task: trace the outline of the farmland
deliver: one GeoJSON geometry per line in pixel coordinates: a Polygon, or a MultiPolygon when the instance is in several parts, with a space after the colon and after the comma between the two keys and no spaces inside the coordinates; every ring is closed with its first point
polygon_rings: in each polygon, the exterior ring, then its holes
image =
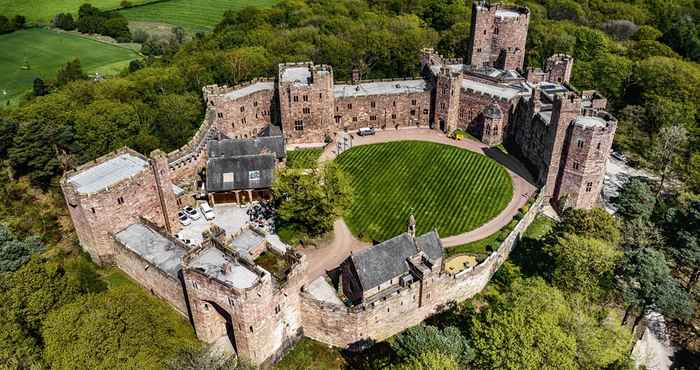
{"type": "Polygon", "coordinates": [[[166,23],[182,27],[191,31],[207,31],[212,30],[217,23],[221,21],[223,15],[226,10],[234,10],[242,8],[246,6],[268,6],[274,4],[277,0],[169,0],[127,9],[119,11],[131,21],[166,23]]]}
{"type": "Polygon", "coordinates": [[[287,151],[287,166],[291,168],[309,168],[314,167],[319,158],[324,150],[319,148],[320,149],[300,149],[292,151],[287,151]]]}
{"type": "Polygon", "coordinates": [[[363,239],[382,241],[405,231],[409,214],[413,208],[417,223],[418,234],[436,228],[443,237],[470,231],[489,221],[504,209],[512,197],[511,179],[505,169],[496,162],[484,156],[465,150],[445,145],[425,142],[402,141],[388,143],[359,146],[342,153],[337,159],[338,163],[350,176],[353,189],[353,200],[344,217],[353,234],[363,239]]]}
{"type": "Polygon", "coordinates": [[[29,29],[0,36],[0,50],[4,50],[0,57],[0,76],[4,76],[0,81],[0,102],[15,99],[32,87],[33,80],[37,77],[44,79],[50,79],[55,78],[57,72],[65,63],[76,58],[80,59],[82,67],[85,72],[93,72],[98,71],[104,74],[109,74],[127,66],[129,60],[136,59],[139,55],[131,50],[70,34],[54,32],[44,29],[29,29]],[[21,69],[26,62],[30,69],[21,69]]]}
{"type": "MultiPolygon", "coordinates": [[[[77,17],[78,10],[81,5],[85,3],[89,3],[98,8],[104,10],[118,9],[122,0],[62,0],[58,1],[54,0],[0,0],[0,14],[10,17],[17,15],[22,15],[26,17],[28,21],[48,24],[57,13],[71,13],[77,17]]],[[[128,0],[132,5],[142,4],[152,0],[128,0]]]]}

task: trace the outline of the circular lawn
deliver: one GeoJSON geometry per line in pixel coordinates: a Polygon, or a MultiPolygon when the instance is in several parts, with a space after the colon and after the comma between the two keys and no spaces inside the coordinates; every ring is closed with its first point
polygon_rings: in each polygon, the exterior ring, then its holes
{"type": "Polygon", "coordinates": [[[383,241],[406,231],[408,218],[412,209],[416,218],[418,236],[436,227],[441,237],[460,234],[477,228],[496,216],[508,205],[513,193],[511,179],[506,170],[494,160],[468,150],[442,144],[416,141],[399,141],[379,144],[357,146],[342,153],[336,160],[349,176],[353,189],[353,198],[350,207],[345,211],[344,218],[349,228],[357,237],[367,240],[383,241]]]}

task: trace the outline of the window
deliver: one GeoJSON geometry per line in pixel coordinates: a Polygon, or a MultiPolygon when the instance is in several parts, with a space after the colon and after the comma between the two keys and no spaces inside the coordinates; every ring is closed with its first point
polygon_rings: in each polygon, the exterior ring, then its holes
{"type": "Polygon", "coordinates": [[[396,114],[392,114],[391,117],[392,119],[396,119],[396,114]]]}
{"type": "Polygon", "coordinates": [[[586,185],[586,192],[590,192],[592,189],[593,184],[592,182],[588,182],[586,185]]]}
{"type": "Polygon", "coordinates": [[[306,107],[303,108],[303,113],[306,114],[310,114],[310,108],[306,107]]]}
{"type": "Polygon", "coordinates": [[[371,108],[375,108],[376,106],[376,102],[372,101],[370,105],[371,105],[371,108]]]}
{"type": "Polygon", "coordinates": [[[303,97],[303,101],[306,102],[308,102],[308,95],[304,95],[303,97]]]}
{"type": "Polygon", "coordinates": [[[423,114],[428,114],[429,113],[428,109],[424,109],[423,112],[423,114]]]}
{"type": "Polygon", "coordinates": [[[298,96],[293,96],[293,100],[294,102],[298,102],[298,96]]]}
{"type": "Polygon", "coordinates": [[[191,283],[193,284],[194,289],[198,289],[198,286],[196,282],[191,283]]]}
{"type": "Polygon", "coordinates": [[[377,120],[377,116],[370,116],[370,121],[375,121],[377,120]]]}
{"type": "Polygon", "coordinates": [[[250,325],[249,329],[252,334],[253,332],[253,327],[251,326],[250,325]]]}
{"type": "Polygon", "coordinates": [[[483,33],[485,36],[487,34],[487,30],[484,30],[483,33]]]}
{"type": "Polygon", "coordinates": [[[335,121],[337,124],[340,123],[341,119],[341,116],[335,116],[335,121]]]}
{"type": "Polygon", "coordinates": [[[232,172],[227,172],[222,174],[222,181],[225,183],[233,183],[234,181],[234,173],[232,172]]]}
{"type": "Polygon", "coordinates": [[[208,311],[209,307],[208,308],[208,304],[205,303],[204,306],[204,310],[207,311],[208,311]]]}
{"type": "Polygon", "coordinates": [[[91,211],[94,215],[96,212],[94,206],[92,209],[91,207],[91,211]]]}
{"type": "Polygon", "coordinates": [[[260,175],[261,175],[259,170],[248,171],[249,179],[250,186],[251,185],[258,185],[260,182],[260,175]]]}
{"type": "Polygon", "coordinates": [[[410,113],[412,116],[415,116],[416,112],[415,110],[411,110],[410,113]]]}
{"type": "Polygon", "coordinates": [[[441,103],[441,110],[443,110],[444,111],[446,107],[445,103],[441,103]]]}
{"type": "Polygon", "coordinates": [[[355,122],[359,121],[358,120],[358,118],[356,117],[352,117],[352,121],[355,122]]]}
{"type": "Polygon", "coordinates": [[[481,48],[477,48],[477,52],[481,52],[481,48]]]}
{"type": "Polygon", "coordinates": [[[442,94],[445,95],[447,94],[447,89],[446,88],[442,88],[442,94]]]}
{"type": "Polygon", "coordinates": [[[599,150],[601,149],[601,143],[599,143],[601,142],[597,143],[596,149],[599,150]]]}
{"type": "Polygon", "coordinates": [[[234,302],[232,298],[228,297],[227,300],[228,298],[228,302],[230,306],[234,306],[234,302]]]}
{"type": "Polygon", "coordinates": [[[393,101],[392,103],[392,107],[393,105],[395,108],[396,104],[396,101],[393,101]]]}
{"type": "Polygon", "coordinates": [[[319,93],[319,99],[322,99],[322,93],[319,93]]]}
{"type": "Polygon", "coordinates": [[[223,118],[223,113],[219,112],[217,114],[218,118],[223,118]]]}
{"type": "Polygon", "coordinates": [[[499,33],[499,29],[496,27],[494,30],[494,34],[498,35],[499,33]]]}
{"type": "Polygon", "coordinates": [[[279,305],[278,304],[275,308],[275,313],[279,313],[281,310],[279,305]]]}
{"type": "Polygon", "coordinates": [[[584,143],[583,140],[579,139],[577,141],[577,147],[579,148],[583,148],[584,143]]]}
{"type": "Polygon", "coordinates": [[[304,129],[304,124],[302,120],[296,120],[295,123],[295,131],[303,131],[304,129]]]}
{"type": "Polygon", "coordinates": [[[352,104],[347,104],[347,109],[351,110],[352,108],[352,104]]]}
{"type": "Polygon", "coordinates": [[[242,125],[243,124],[246,124],[246,119],[244,116],[241,120],[242,125]]]}
{"type": "Polygon", "coordinates": [[[257,101],[254,101],[253,106],[256,107],[257,107],[258,103],[257,101]]]}
{"type": "Polygon", "coordinates": [[[578,162],[573,162],[573,168],[574,170],[578,170],[580,166],[580,163],[578,162]]]}
{"type": "Polygon", "coordinates": [[[120,205],[124,204],[124,200],[123,197],[118,197],[117,199],[117,203],[120,205]]]}
{"type": "Polygon", "coordinates": [[[416,105],[417,101],[416,103],[416,100],[412,100],[411,103],[411,105],[416,105]]]}
{"type": "Polygon", "coordinates": [[[240,112],[244,112],[245,111],[245,107],[243,106],[240,107],[240,112]]]}

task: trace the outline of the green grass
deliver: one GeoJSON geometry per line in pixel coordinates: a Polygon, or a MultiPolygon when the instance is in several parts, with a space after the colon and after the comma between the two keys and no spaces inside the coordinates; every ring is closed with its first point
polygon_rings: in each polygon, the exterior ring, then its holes
{"type": "Polygon", "coordinates": [[[131,21],[152,22],[166,23],[183,27],[191,31],[208,31],[213,29],[215,25],[221,21],[226,10],[234,10],[242,8],[246,6],[268,6],[273,4],[278,0],[170,0],[127,9],[119,11],[131,21]]]}
{"type": "Polygon", "coordinates": [[[45,80],[55,78],[57,72],[65,63],[76,58],[80,59],[83,70],[88,73],[98,71],[104,74],[110,74],[127,66],[129,61],[138,57],[138,54],[131,50],[71,34],[59,33],[44,29],[35,28],[16,32],[0,36],[0,77],[0,102],[16,99],[26,92],[31,89],[34,79],[39,77],[45,80]],[[21,69],[26,59],[31,69],[27,70],[21,69]],[[6,90],[6,95],[2,94],[2,90],[6,90]]]}
{"type": "Polygon", "coordinates": [[[299,369],[312,370],[338,370],[346,368],[346,362],[336,349],[330,348],[326,345],[307,338],[302,338],[285,356],[279,363],[274,366],[274,370],[295,370],[299,369]]]}
{"type": "Polygon", "coordinates": [[[535,219],[526,230],[523,235],[524,237],[532,239],[538,240],[542,238],[551,231],[556,224],[556,222],[548,217],[540,214],[535,219]]]}
{"type": "Polygon", "coordinates": [[[314,167],[323,152],[322,147],[317,149],[300,149],[292,151],[287,152],[287,166],[291,168],[310,168],[314,167]]]}
{"type": "MultiPolygon", "coordinates": [[[[26,17],[28,21],[48,24],[57,13],[71,13],[76,17],[80,6],[85,3],[89,3],[94,6],[103,10],[119,9],[121,0],[0,0],[0,14],[10,17],[17,15],[22,15],[26,17]]],[[[148,1],[154,0],[129,0],[133,5],[142,4],[148,1]]]]}
{"type": "Polygon", "coordinates": [[[337,159],[341,167],[350,175],[353,188],[353,200],[344,217],[352,232],[360,238],[379,241],[388,239],[405,231],[408,218],[412,208],[416,217],[418,234],[436,228],[441,236],[455,235],[475,229],[499,214],[506,206],[512,197],[512,186],[510,177],[502,166],[488,157],[466,150],[446,145],[425,142],[404,141],[360,146],[342,153],[337,159]]]}

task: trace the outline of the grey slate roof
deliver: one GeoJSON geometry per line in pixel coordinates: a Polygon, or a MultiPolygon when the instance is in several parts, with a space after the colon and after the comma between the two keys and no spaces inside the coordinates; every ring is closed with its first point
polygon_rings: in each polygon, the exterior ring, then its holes
{"type": "Polygon", "coordinates": [[[208,145],[208,152],[209,158],[242,156],[269,153],[274,153],[277,159],[282,159],[286,157],[286,152],[283,136],[264,136],[250,139],[237,139],[211,140],[208,145]]]}
{"type": "Polygon", "coordinates": [[[115,234],[114,238],[121,244],[172,277],[177,278],[178,272],[181,268],[181,260],[186,251],[184,248],[147,226],[139,223],[136,223],[115,234]]]}
{"type": "Polygon", "coordinates": [[[67,181],[75,186],[77,192],[82,193],[91,193],[98,192],[127,178],[135,175],[141,172],[148,166],[148,162],[138,157],[128,153],[124,153],[97,165],[86,169],[77,174],[70,177],[67,181]]]}
{"type": "Polygon", "coordinates": [[[385,282],[409,272],[409,268],[406,260],[419,253],[419,248],[427,255],[429,259],[434,261],[443,256],[443,247],[435,230],[415,238],[415,242],[407,232],[357,253],[352,254],[349,258],[354,267],[362,289],[366,291],[376,287],[385,282]]]}
{"type": "Polygon", "coordinates": [[[274,177],[274,173],[276,161],[274,154],[270,154],[249,155],[230,157],[223,157],[209,158],[207,164],[207,170],[206,189],[210,192],[215,192],[246,189],[258,189],[271,187],[274,177]],[[250,171],[260,171],[260,180],[256,183],[252,183],[249,178],[250,171]],[[233,182],[224,182],[224,174],[228,173],[233,174],[233,182]]]}

